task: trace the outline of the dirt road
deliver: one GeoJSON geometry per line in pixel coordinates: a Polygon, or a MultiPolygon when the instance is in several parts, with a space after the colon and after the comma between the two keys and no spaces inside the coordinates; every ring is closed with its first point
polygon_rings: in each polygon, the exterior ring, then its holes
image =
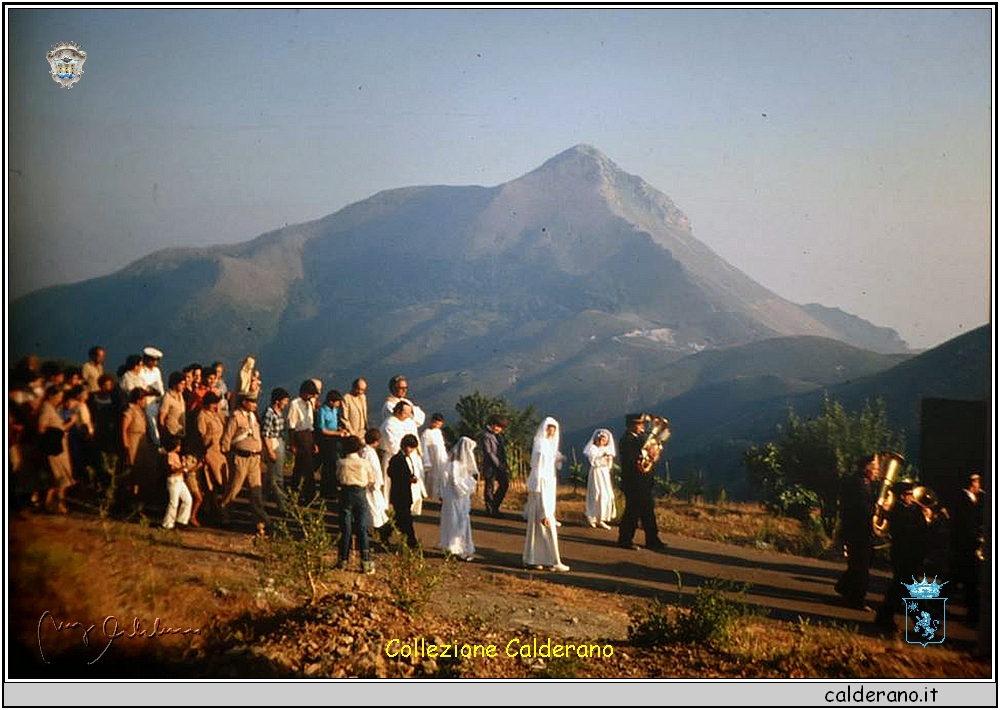
{"type": "MultiPolygon", "coordinates": [[[[505,513],[503,518],[490,518],[474,507],[472,525],[478,559],[471,564],[492,572],[523,575],[543,574],[548,582],[644,598],[661,596],[672,602],[679,600],[689,604],[698,586],[713,578],[750,585],[742,598],[772,618],[789,621],[802,617],[810,620],[859,626],[859,631],[873,631],[874,612],[865,612],[844,606],[832,587],[844,569],[844,564],[668,534],[660,536],[667,545],[666,552],[622,549],[616,545],[617,529],[605,530],[566,520],[558,532],[561,558],[572,570],[561,574],[523,570],[521,555],[526,524],[516,513],[505,513]]],[[[425,502],[423,515],[416,521],[416,532],[428,551],[436,548],[439,526],[438,506],[425,502]]],[[[874,608],[881,602],[890,574],[873,569],[868,604],[874,608]]],[[[974,642],[974,631],[962,623],[947,624],[947,637],[953,641],[974,642]]],[[[902,627],[902,598],[907,591],[901,588],[897,624],[902,627]]],[[[645,541],[640,530],[635,539],[640,545],[645,541]]],[[[959,608],[949,605],[948,612],[956,613],[959,608]]]]}

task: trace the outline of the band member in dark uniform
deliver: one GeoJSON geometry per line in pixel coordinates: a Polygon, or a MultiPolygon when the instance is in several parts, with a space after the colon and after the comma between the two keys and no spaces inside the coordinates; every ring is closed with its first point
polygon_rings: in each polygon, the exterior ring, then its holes
{"type": "Polygon", "coordinates": [[[905,479],[895,484],[897,500],[888,515],[890,532],[892,541],[890,554],[893,576],[886,589],[883,601],[877,612],[875,622],[881,628],[894,629],[894,614],[897,610],[902,611],[902,598],[908,594],[902,583],[922,579],[925,572],[925,561],[929,527],[929,511],[917,503],[914,497],[914,482],[905,479]]]}
{"type": "Polygon", "coordinates": [[[981,477],[979,473],[973,472],[969,477],[969,483],[957,500],[952,521],[952,568],[951,575],[957,586],[961,586],[967,611],[966,621],[974,624],[978,621],[980,609],[979,576],[984,564],[983,546],[984,542],[984,496],[981,486],[981,477]]]}
{"type": "Polygon", "coordinates": [[[645,536],[645,546],[651,550],[664,550],[666,545],[659,539],[654,507],[653,486],[654,482],[652,472],[643,472],[642,467],[645,424],[641,414],[630,414],[625,417],[626,431],[619,441],[618,452],[621,470],[621,488],[625,496],[625,509],[619,529],[618,547],[634,549],[633,538],[638,524],[641,523],[645,536]]]}
{"type": "Polygon", "coordinates": [[[867,454],[859,459],[857,472],[843,479],[840,494],[841,534],[847,553],[847,569],[834,588],[850,606],[860,609],[870,611],[865,601],[868,588],[869,573],[873,554],[873,533],[872,520],[877,496],[876,483],[880,474],[880,463],[878,454],[867,454]]]}

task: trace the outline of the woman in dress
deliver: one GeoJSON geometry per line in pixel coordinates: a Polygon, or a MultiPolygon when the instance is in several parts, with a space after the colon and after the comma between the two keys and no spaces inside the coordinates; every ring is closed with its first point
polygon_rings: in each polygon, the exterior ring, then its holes
{"type": "Polygon", "coordinates": [[[65,421],[58,411],[65,395],[60,385],[50,385],[45,391],[38,418],[38,429],[40,436],[40,447],[46,458],[46,471],[49,476],[49,486],[46,492],[45,505],[51,511],[57,510],[61,514],[68,514],[65,502],[66,491],[74,482],[68,443],[68,431],[78,424],[76,414],[72,415],[65,421]]]}
{"type": "Polygon", "coordinates": [[[553,417],[546,417],[539,428],[534,439],[531,458],[531,469],[527,485],[528,496],[525,514],[527,525],[523,561],[525,566],[540,569],[547,567],[553,572],[565,572],[571,569],[560,560],[555,514],[556,496],[556,469],[561,457],[559,450],[559,424],[553,417]]]}
{"type": "Polygon", "coordinates": [[[583,450],[584,457],[590,462],[585,513],[590,527],[599,527],[603,529],[611,529],[609,524],[616,516],[615,498],[611,478],[611,471],[616,453],[612,432],[602,428],[595,431],[583,450]]]}
{"type": "Polygon", "coordinates": [[[129,404],[122,416],[122,440],[124,452],[123,458],[127,473],[123,479],[130,487],[132,496],[137,499],[140,507],[155,494],[153,489],[157,471],[157,454],[147,435],[148,428],[145,407],[153,392],[140,387],[134,387],[129,394],[129,404]]]}
{"type": "Polygon", "coordinates": [[[470,515],[472,495],[476,489],[478,472],[474,452],[477,443],[467,437],[461,437],[450,451],[448,464],[444,469],[439,488],[442,500],[440,522],[440,547],[464,561],[470,561],[474,558],[475,548],[473,543],[470,515]]]}

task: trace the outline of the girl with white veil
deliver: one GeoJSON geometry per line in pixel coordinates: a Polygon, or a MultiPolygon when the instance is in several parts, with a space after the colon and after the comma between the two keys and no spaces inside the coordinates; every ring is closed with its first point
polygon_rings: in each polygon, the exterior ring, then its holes
{"type": "Polygon", "coordinates": [[[559,424],[553,417],[545,417],[535,436],[531,459],[531,470],[527,485],[528,496],[525,512],[527,523],[523,561],[525,566],[540,569],[546,567],[555,572],[564,572],[570,569],[561,562],[558,548],[557,525],[555,517],[556,493],[556,469],[561,457],[559,450],[559,424]]]}
{"type": "Polygon", "coordinates": [[[587,488],[585,513],[590,527],[600,527],[604,529],[611,529],[609,523],[616,515],[615,497],[611,479],[611,471],[616,453],[612,432],[602,428],[595,431],[583,450],[583,455],[590,463],[587,488]]]}
{"type": "Polygon", "coordinates": [[[444,469],[443,477],[440,483],[440,491],[442,499],[440,522],[440,547],[464,561],[469,561],[474,558],[475,548],[473,543],[470,515],[472,495],[476,489],[478,472],[474,452],[476,445],[475,441],[467,437],[461,437],[450,451],[448,464],[444,469]]]}

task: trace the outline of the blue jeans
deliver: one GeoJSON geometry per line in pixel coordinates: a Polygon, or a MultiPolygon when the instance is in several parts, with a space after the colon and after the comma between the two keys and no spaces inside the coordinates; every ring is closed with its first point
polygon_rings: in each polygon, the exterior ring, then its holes
{"type": "Polygon", "coordinates": [[[369,546],[369,536],[368,529],[371,523],[366,498],[366,489],[362,486],[343,486],[341,490],[340,503],[340,519],[341,535],[339,557],[340,561],[346,561],[350,555],[352,534],[357,533],[359,550],[363,561],[369,561],[371,557],[369,546]]]}

